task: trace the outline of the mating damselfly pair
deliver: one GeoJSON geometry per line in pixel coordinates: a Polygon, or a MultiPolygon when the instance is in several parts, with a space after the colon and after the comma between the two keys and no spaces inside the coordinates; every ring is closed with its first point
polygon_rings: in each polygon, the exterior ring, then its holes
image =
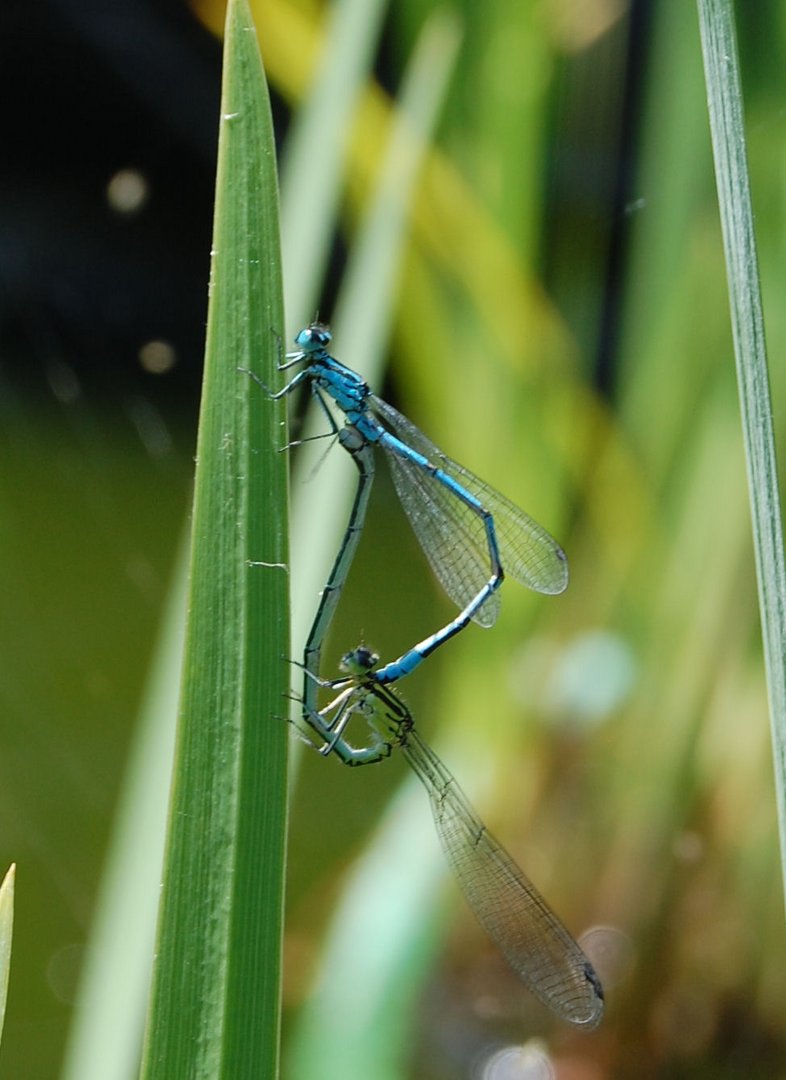
{"type": "Polygon", "coordinates": [[[472,910],[525,984],[564,1020],[591,1028],[601,1021],[604,991],[590,961],[502,846],[489,834],[445,766],[419,735],[409,711],[390,685],[413,672],[429,655],[474,621],[487,628],[495,622],[499,608],[498,590],[506,574],[539,593],[558,594],[567,586],[567,560],[557,541],[517,506],[442,452],[409,420],[373,393],[362,378],[327,352],[332,338],[328,327],[314,322],[296,336],[297,351],[287,354],[280,370],[304,366],[273,398],[279,398],[307,383],[327,419],[329,430],[351,456],[358,471],[358,487],[346,531],[305,646],[302,718],[318,738],[317,748],[324,754],[334,753],[347,765],[370,764],[400,750],[426,788],[441,845],[472,910]],[[320,674],[321,651],[360,538],[374,476],[374,446],[381,446],[389,461],[397,493],[417,537],[441,585],[460,610],[455,618],[389,663],[379,666],[375,655],[361,645],[344,656],[345,677],[326,681],[320,674]],[[373,734],[369,746],[355,747],[344,738],[349,721],[358,714],[368,721],[373,734]],[[320,686],[335,690],[334,700],[321,709],[317,706],[320,686]],[[345,424],[340,428],[331,410],[330,402],[342,412],[345,424]]]}

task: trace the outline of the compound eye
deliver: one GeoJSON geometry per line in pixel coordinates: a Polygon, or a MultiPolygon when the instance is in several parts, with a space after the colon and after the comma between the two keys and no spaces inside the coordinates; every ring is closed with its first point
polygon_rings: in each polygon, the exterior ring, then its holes
{"type": "Polygon", "coordinates": [[[312,353],[324,348],[330,343],[332,336],[328,327],[320,323],[312,323],[300,331],[295,338],[295,343],[303,352],[312,353]]]}
{"type": "Polygon", "coordinates": [[[359,646],[354,652],[354,659],[358,666],[364,669],[369,670],[373,669],[379,661],[379,656],[372,650],[364,646],[359,646]]]}
{"type": "Polygon", "coordinates": [[[379,656],[366,646],[360,645],[346,654],[342,657],[341,666],[342,670],[355,675],[361,675],[372,670],[379,661],[379,656]]]}

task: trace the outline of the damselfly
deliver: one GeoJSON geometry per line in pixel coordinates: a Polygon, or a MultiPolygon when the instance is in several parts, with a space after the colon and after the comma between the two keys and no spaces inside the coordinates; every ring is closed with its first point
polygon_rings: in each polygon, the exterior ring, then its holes
{"type": "MultiPolygon", "coordinates": [[[[506,573],[537,592],[556,595],[566,589],[568,574],[565,553],[547,531],[505,497],[439,450],[414,424],[373,393],[360,376],[328,354],[331,334],[328,328],[317,322],[301,330],[295,339],[298,350],[287,355],[281,369],[286,370],[301,363],[305,365],[273,398],[280,398],[307,382],[327,417],[332,433],[340,433],[326,400],[330,399],[342,410],[351,433],[340,436],[343,445],[352,453],[361,474],[360,488],[347,533],[326,589],[337,600],[363,523],[369,487],[373,476],[373,461],[364,446],[379,444],[387,454],[398,495],[421,545],[443,588],[461,610],[453,620],[368,676],[381,684],[391,683],[413,671],[427,656],[474,620],[483,627],[492,626],[499,611],[498,589],[506,573]]],[[[306,670],[318,674],[311,664],[333,611],[331,605],[322,619],[319,614],[309,639],[313,650],[306,657],[306,670]]]]}
{"type": "Polygon", "coordinates": [[[360,765],[379,761],[399,749],[426,789],[442,849],[472,911],[522,981],[545,1004],[564,1020],[591,1030],[602,1020],[604,1002],[603,987],[590,961],[504,847],[488,832],[446,766],[418,733],[411,713],[392,689],[374,678],[377,657],[362,645],[346,655],[342,665],[348,676],[329,684],[338,693],[327,707],[311,717],[311,726],[322,735],[321,753],[335,752],[346,765],[360,765]],[[370,723],[374,738],[368,747],[354,747],[344,738],[353,716],[362,716],[370,723]]]}

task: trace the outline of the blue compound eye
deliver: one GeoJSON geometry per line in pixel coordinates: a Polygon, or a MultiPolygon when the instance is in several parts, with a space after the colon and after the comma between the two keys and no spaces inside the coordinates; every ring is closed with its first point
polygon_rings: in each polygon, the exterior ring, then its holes
{"type": "Polygon", "coordinates": [[[322,324],[313,324],[308,328],[313,340],[323,347],[328,345],[332,339],[332,334],[328,327],[322,324]]]}
{"type": "Polygon", "coordinates": [[[332,339],[332,335],[329,329],[324,325],[315,323],[310,325],[299,332],[295,339],[295,344],[300,348],[307,352],[326,347],[332,339]]]}

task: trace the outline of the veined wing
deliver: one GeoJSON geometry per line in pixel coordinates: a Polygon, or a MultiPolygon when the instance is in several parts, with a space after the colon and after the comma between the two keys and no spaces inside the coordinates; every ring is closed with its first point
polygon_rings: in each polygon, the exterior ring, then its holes
{"type": "MultiPolygon", "coordinates": [[[[445,591],[461,609],[475,597],[492,574],[486,535],[482,520],[442,484],[410,460],[389,451],[388,456],[398,494],[420,543],[445,591]]],[[[546,530],[512,502],[440,450],[410,421],[382,399],[371,394],[368,404],[386,427],[403,442],[441,469],[457,483],[471,493],[493,516],[501,563],[506,574],[535,591],[547,594],[559,594],[566,588],[568,579],[567,559],[562,549],[546,530]]],[[[475,615],[475,620],[486,627],[494,623],[499,607],[499,595],[494,593],[475,615]]]]}
{"type": "Polygon", "coordinates": [[[481,924],[522,980],[542,1002],[566,1021],[592,1029],[601,1021],[604,1003],[602,986],[588,958],[504,848],[490,834],[477,816],[453,777],[434,752],[411,730],[401,750],[428,791],[435,823],[442,847],[469,905],[481,924]]]}

